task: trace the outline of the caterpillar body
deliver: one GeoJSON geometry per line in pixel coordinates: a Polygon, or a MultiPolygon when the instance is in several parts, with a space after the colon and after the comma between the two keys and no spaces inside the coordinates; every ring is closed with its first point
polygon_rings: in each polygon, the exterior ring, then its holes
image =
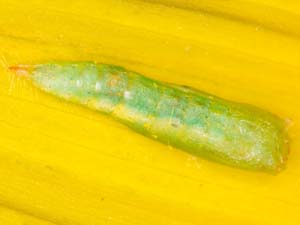
{"type": "Polygon", "coordinates": [[[29,66],[20,66],[10,67],[16,72],[26,73],[35,86],[47,92],[66,100],[84,105],[92,109],[108,114],[134,130],[146,136],[204,158],[239,168],[272,172],[279,172],[285,165],[288,152],[287,134],[284,122],[275,115],[250,105],[232,102],[192,88],[167,83],[151,79],[135,72],[130,71],[118,66],[85,62],[56,62],[29,66]]]}

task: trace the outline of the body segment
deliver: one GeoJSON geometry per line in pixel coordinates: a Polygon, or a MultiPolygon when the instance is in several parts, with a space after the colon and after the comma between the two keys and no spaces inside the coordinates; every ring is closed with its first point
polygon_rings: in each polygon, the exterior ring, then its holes
{"type": "Polygon", "coordinates": [[[242,168],[275,172],[280,170],[284,166],[287,155],[287,140],[284,123],[274,115],[252,106],[228,101],[203,92],[186,87],[160,82],[116,66],[86,62],[77,63],[52,63],[33,66],[30,70],[30,77],[35,85],[47,92],[68,100],[108,114],[138,132],[146,136],[199,156],[229,165],[242,168]]]}

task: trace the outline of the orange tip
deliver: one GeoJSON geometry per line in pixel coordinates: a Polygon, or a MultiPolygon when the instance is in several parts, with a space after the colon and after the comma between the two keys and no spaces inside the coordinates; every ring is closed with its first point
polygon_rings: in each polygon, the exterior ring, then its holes
{"type": "Polygon", "coordinates": [[[16,66],[12,66],[8,67],[8,69],[16,74],[16,75],[21,76],[28,76],[30,71],[31,68],[32,70],[32,66],[28,65],[14,65],[16,66]]]}

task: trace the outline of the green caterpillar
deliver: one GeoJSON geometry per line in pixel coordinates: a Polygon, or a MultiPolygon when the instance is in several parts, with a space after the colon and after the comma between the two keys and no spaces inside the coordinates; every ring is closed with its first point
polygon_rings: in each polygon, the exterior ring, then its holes
{"type": "Polygon", "coordinates": [[[10,68],[18,73],[26,73],[37,87],[47,92],[69,101],[81,104],[109,115],[136,131],[146,136],[196,155],[228,165],[246,169],[259,170],[271,172],[277,172],[284,168],[288,152],[287,134],[284,122],[274,115],[252,106],[228,101],[194,89],[162,82],[148,78],[135,72],[128,71],[121,67],[89,62],[65,62],[61,63],[52,63],[29,66],[16,66],[10,68]]]}

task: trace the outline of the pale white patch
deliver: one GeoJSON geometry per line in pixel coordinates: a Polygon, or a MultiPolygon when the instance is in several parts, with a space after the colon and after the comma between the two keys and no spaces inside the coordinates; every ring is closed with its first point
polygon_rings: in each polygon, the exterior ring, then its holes
{"type": "Polygon", "coordinates": [[[100,82],[96,82],[95,89],[97,92],[101,90],[102,88],[102,84],[100,82]]]}
{"type": "Polygon", "coordinates": [[[238,129],[239,129],[240,134],[244,134],[245,132],[244,128],[240,126],[238,129]]]}
{"type": "Polygon", "coordinates": [[[125,91],[124,94],[124,98],[126,99],[130,99],[131,97],[131,93],[129,91],[125,91]]]}
{"type": "Polygon", "coordinates": [[[82,85],[82,81],[81,80],[77,80],[76,82],[76,86],[79,87],[83,86],[82,85]]]}

